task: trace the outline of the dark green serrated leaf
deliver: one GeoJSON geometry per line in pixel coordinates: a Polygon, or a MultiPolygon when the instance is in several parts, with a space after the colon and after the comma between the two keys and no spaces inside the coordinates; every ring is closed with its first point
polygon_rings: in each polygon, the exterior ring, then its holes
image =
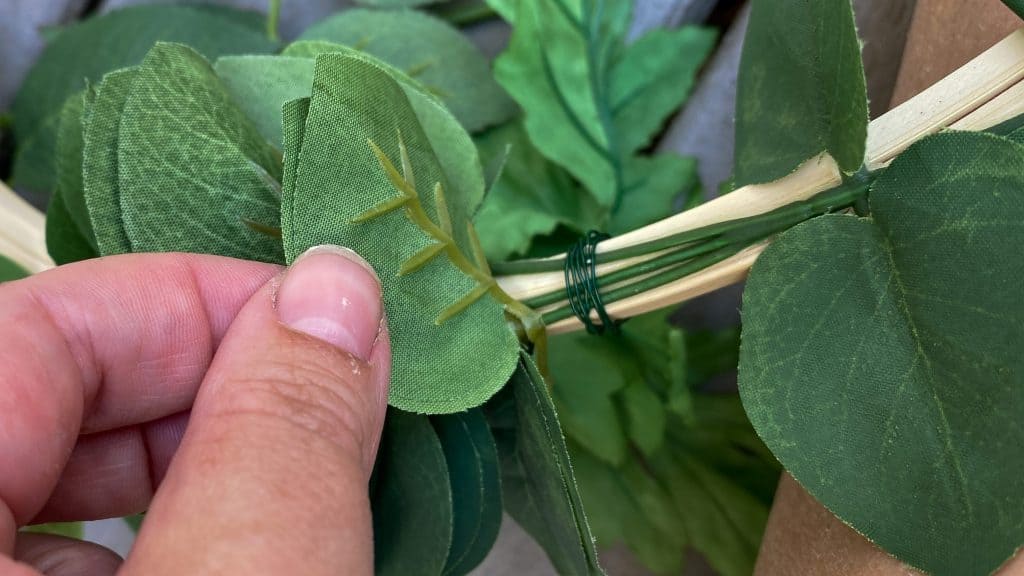
{"type": "Polygon", "coordinates": [[[448,575],[467,574],[483,560],[496,540],[502,520],[502,506],[500,472],[496,447],[485,417],[478,408],[467,412],[432,417],[431,421],[444,449],[452,485],[453,509],[453,530],[452,543],[443,574],[448,575]]]}
{"type": "Polygon", "coordinates": [[[579,233],[602,227],[603,213],[587,193],[576,184],[565,170],[544,158],[530,142],[520,122],[516,121],[487,131],[475,137],[484,165],[489,165],[504,156],[504,166],[499,177],[494,182],[474,219],[484,251],[492,261],[500,261],[526,254],[535,237],[552,233],[559,224],[570,226],[579,233]]]}
{"type": "Polygon", "coordinates": [[[448,0],[356,0],[356,3],[377,8],[407,8],[447,1],[448,0]]]}
{"type": "Polygon", "coordinates": [[[581,493],[589,509],[593,509],[598,513],[592,514],[592,524],[597,542],[602,545],[624,542],[649,569],[660,574],[679,573],[682,568],[685,548],[689,539],[685,527],[668,491],[642,469],[637,461],[631,460],[620,467],[613,467],[595,458],[586,450],[572,450],[581,493]]]}
{"type": "Polygon", "coordinates": [[[1024,195],[1024,147],[999,137],[977,133],[945,133],[919,141],[898,158],[876,181],[870,193],[871,217],[830,216],[813,219],[782,234],[756,262],[745,290],[743,340],[740,358],[740,388],[750,419],[771,450],[804,487],[842,520],[901,560],[935,574],[992,573],[1024,543],[1024,473],[1018,451],[1024,440],[1018,417],[1024,410],[1024,302],[1019,296],[1020,279],[1024,277],[1024,195]]]}
{"type": "Polygon", "coordinates": [[[275,49],[275,44],[249,25],[250,13],[223,8],[213,11],[191,6],[154,5],[130,7],[94,17],[65,29],[46,48],[26,78],[12,106],[15,132],[19,145],[13,179],[18,185],[36,191],[50,191],[55,184],[54,155],[59,111],[66,98],[84,87],[86,82],[98,82],[103,74],[116,69],[138,64],[156,41],[184,42],[211,59],[227,53],[265,53],[275,49]]]}
{"type": "Polygon", "coordinates": [[[16,280],[29,276],[29,273],[16,263],[5,256],[0,255],[0,282],[4,282],[16,280]]]}
{"type": "Polygon", "coordinates": [[[427,417],[389,408],[374,471],[371,498],[373,511],[375,572],[379,575],[442,574],[452,541],[453,503],[448,466],[441,443],[427,417]]]}
{"type": "Polygon", "coordinates": [[[368,143],[372,140],[391,164],[400,162],[399,133],[407,146],[421,202],[431,221],[438,222],[431,192],[439,181],[446,192],[455,240],[463,255],[473,253],[465,224],[483,195],[483,176],[472,142],[454,119],[432,99],[394,77],[370,58],[341,53],[326,53],[318,56],[311,99],[299,153],[297,179],[290,195],[286,186],[283,203],[284,243],[290,260],[311,246],[328,242],[348,246],[362,254],[376,269],[382,281],[394,352],[393,378],[389,400],[394,406],[413,411],[443,413],[460,411],[481,404],[505,383],[517,360],[519,342],[506,325],[502,305],[485,296],[439,326],[435,321],[449,306],[478,289],[477,283],[449,262],[449,258],[436,258],[414,273],[398,277],[399,265],[431,242],[401,209],[361,223],[352,222],[361,213],[401,196],[368,143]],[[439,354],[437,350],[458,350],[458,354],[439,354]]]}
{"type": "Polygon", "coordinates": [[[673,153],[663,153],[653,156],[637,156],[629,160],[625,168],[627,186],[623,191],[620,204],[612,213],[607,229],[610,234],[617,235],[625,233],[667,217],[675,212],[675,203],[682,195],[684,200],[689,200],[698,190],[699,182],[695,159],[679,156],[673,153]]]}
{"type": "Polygon", "coordinates": [[[623,349],[611,338],[595,338],[586,332],[554,336],[549,339],[549,368],[552,380],[552,397],[558,409],[559,420],[567,435],[605,462],[618,465],[623,463],[627,455],[627,441],[614,398],[633,379],[639,380],[639,374],[623,349]]]}
{"type": "Polygon", "coordinates": [[[646,34],[625,49],[621,57],[614,65],[610,74],[609,94],[616,131],[623,153],[631,153],[648,145],[653,137],[661,128],[666,118],[684,102],[689,94],[699,69],[715,45],[716,33],[711,29],[687,26],[674,30],[656,29],[646,34]]]}
{"type": "Polygon", "coordinates": [[[621,402],[625,417],[625,427],[630,439],[643,454],[650,456],[660,449],[664,440],[666,429],[666,416],[665,405],[660,397],[644,382],[634,382],[621,392],[621,402]]]}
{"type": "Polygon", "coordinates": [[[69,216],[78,228],[80,234],[90,245],[95,253],[97,247],[86,204],[83,179],[84,128],[83,124],[88,115],[88,111],[95,97],[95,91],[88,86],[83,92],[71,96],[61,109],[57,143],[57,188],[69,216]]]}
{"type": "Polygon", "coordinates": [[[581,181],[601,206],[612,207],[624,185],[621,162],[623,156],[613,122],[610,100],[607,93],[607,75],[614,58],[618,55],[629,19],[631,3],[624,1],[603,4],[603,10],[595,10],[592,2],[575,2],[570,6],[558,0],[524,0],[516,5],[513,34],[508,49],[495,61],[495,77],[525,111],[525,126],[533,142],[544,155],[561,165],[581,181]]]}
{"type": "Polygon", "coordinates": [[[59,190],[51,196],[47,211],[45,226],[45,234],[47,250],[54,262],[60,265],[96,257],[98,255],[86,238],[82,235],[70,214],[64,202],[62,195],[59,190]]]}
{"type": "Polygon", "coordinates": [[[274,227],[279,226],[280,210],[276,191],[267,187],[262,171],[279,181],[281,177],[280,156],[236,106],[211,67],[201,55],[184,45],[159,43],[149,53],[135,75],[120,121],[117,162],[119,199],[124,230],[134,252],[178,251],[213,254],[270,262],[284,262],[282,242],[253,230],[246,221],[274,227]]]}
{"type": "Polygon", "coordinates": [[[529,356],[524,355],[506,388],[484,407],[497,444],[502,470],[502,483],[506,510],[544,548],[559,574],[576,575],[603,574],[597,560],[593,539],[582,504],[568,452],[547,387],[529,356]]]}
{"type": "Polygon", "coordinates": [[[791,173],[801,164],[822,152],[828,152],[847,174],[856,171],[863,164],[868,118],[865,78],[850,0],[754,0],[744,42],[737,89],[736,120],[735,186],[772,181],[791,173]]]}
{"type": "Polygon", "coordinates": [[[138,68],[128,68],[105,75],[96,90],[96,96],[90,109],[90,113],[84,126],[83,175],[84,192],[92,229],[95,236],[99,253],[105,255],[118,254],[131,252],[131,246],[125,230],[122,215],[118,169],[118,146],[120,134],[120,122],[129,93],[138,68]]]}
{"type": "Polygon", "coordinates": [[[468,131],[472,132],[508,120],[515,112],[515,105],[493,79],[486,59],[468,39],[442,20],[417,11],[385,11],[351,9],[339,13],[310,27],[300,36],[299,40],[323,40],[347,45],[375,56],[413,77],[443,102],[468,131]]]}

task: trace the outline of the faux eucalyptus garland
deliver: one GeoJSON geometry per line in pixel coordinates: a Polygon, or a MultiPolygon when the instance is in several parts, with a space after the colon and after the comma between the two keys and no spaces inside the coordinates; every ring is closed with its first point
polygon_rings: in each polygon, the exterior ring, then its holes
{"type": "MultiPolygon", "coordinates": [[[[54,191],[47,217],[47,245],[56,263],[127,252],[189,251],[286,264],[317,243],[348,245],[370,260],[381,277],[395,353],[389,415],[372,485],[378,573],[464,574],[481,562],[496,539],[504,508],[539,541],[562,574],[601,573],[594,545],[624,541],[652,570],[678,571],[684,546],[693,545],[724,575],[750,573],[778,473],[777,461],[838,517],[906,563],[937,574],[991,573],[1024,542],[1024,473],[1020,463],[1024,330],[1020,283],[1024,277],[1024,132],[1015,118],[984,133],[947,132],[923,138],[886,166],[864,167],[868,124],[864,77],[850,0],[754,0],[740,71],[736,131],[736,186],[785,178],[807,162],[835,162],[843,182],[807,200],[755,215],[596,255],[601,262],[633,256],[646,259],[594,280],[605,304],[712,266],[768,239],[744,289],[742,343],[738,331],[684,334],[659,312],[631,320],[617,334],[546,336],[543,326],[573,315],[564,288],[519,302],[501,287],[499,274],[561,270],[565,258],[541,259],[590,229],[624,233],[668,216],[680,194],[692,205],[696,184],[693,159],[645,152],[667,117],[680,107],[715,36],[705,29],[657,30],[627,43],[630,2],[593,0],[487,0],[514,29],[510,44],[493,66],[450,24],[421,11],[351,9],[315,25],[286,47],[276,42],[276,1],[269,21],[222,8],[147,5],[99,16],[59,33],[28,78],[12,112],[19,144],[14,176],[20,186],[54,191]],[[697,384],[738,364],[742,408],[735,396],[700,393],[697,384]]],[[[366,2],[386,9],[424,4],[414,1],[366,2]]]]}

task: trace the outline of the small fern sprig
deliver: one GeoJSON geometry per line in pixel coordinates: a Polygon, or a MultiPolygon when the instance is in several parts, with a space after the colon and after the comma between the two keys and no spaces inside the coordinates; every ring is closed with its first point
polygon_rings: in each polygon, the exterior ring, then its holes
{"type": "Polygon", "coordinates": [[[442,254],[458,269],[475,281],[476,287],[439,313],[434,322],[439,325],[462,312],[488,293],[504,306],[506,313],[515,322],[520,338],[532,342],[538,354],[538,361],[542,362],[545,348],[546,334],[538,313],[512,297],[501,289],[491,272],[472,222],[466,223],[472,251],[471,258],[465,255],[454,240],[451,219],[442,184],[438,181],[434,186],[434,198],[438,223],[432,221],[424,208],[417,190],[413,170],[406,145],[399,130],[398,144],[402,169],[400,173],[391,160],[372,139],[367,141],[385,175],[400,195],[388,200],[360,214],[353,219],[354,223],[365,222],[402,208],[409,219],[433,241],[407,259],[399,268],[399,276],[415,272],[442,254]]]}

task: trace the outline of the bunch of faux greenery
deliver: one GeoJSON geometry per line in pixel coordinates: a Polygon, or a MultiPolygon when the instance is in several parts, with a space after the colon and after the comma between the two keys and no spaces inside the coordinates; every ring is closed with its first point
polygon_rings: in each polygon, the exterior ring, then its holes
{"type": "Polygon", "coordinates": [[[668,154],[643,154],[668,114],[679,107],[714,36],[702,30],[654,31],[627,45],[629,3],[594,0],[489,0],[515,32],[493,70],[457,30],[423,12],[349,10],[318,24],[282,50],[249,15],[218,8],[155,6],[110,13],[59,33],[29,77],[13,111],[19,144],[15,178],[23,186],[55,190],[47,218],[47,245],[58,264],[106,254],[176,250],[286,263],[314,244],[333,243],[354,247],[373,264],[382,278],[395,355],[388,422],[372,486],[379,573],[463,574],[480,562],[495,541],[503,506],[544,546],[559,572],[599,573],[591,527],[602,545],[624,540],[652,569],[678,570],[684,545],[693,544],[724,574],[747,574],[752,566],[778,469],[749,423],[790,473],[838,516],[904,561],[941,574],[996,569],[1024,539],[1024,474],[1015,460],[1020,432],[1024,308],[1018,298],[1024,214],[1024,148],[1017,121],[980,133],[946,133],[923,139],[882,170],[863,170],[867,116],[864,79],[849,0],[754,0],[741,68],[737,115],[737,185],[772,181],[826,151],[847,176],[841,186],[767,214],[684,233],[603,258],[660,253],[647,264],[619,272],[608,302],[702,269],[770,236],[775,240],[756,262],[744,298],[743,342],[738,359],[747,422],[734,397],[692,393],[703,379],[736,363],[736,333],[685,335],[657,315],[635,319],[616,336],[561,336],[549,342],[552,396],[528,350],[545,350],[543,323],[566,317],[562,294],[519,303],[502,290],[490,270],[534,271],[562,265],[560,260],[501,261],[565,248],[559,239],[593,229],[622,233],[668,215],[675,197],[695,190],[693,161],[668,154]]]}

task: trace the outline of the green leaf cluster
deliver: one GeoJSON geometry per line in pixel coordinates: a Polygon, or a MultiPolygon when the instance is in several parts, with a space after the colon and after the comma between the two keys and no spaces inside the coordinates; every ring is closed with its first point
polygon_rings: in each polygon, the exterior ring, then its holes
{"type": "Polygon", "coordinates": [[[477,219],[482,242],[489,257],[496,260],[528,252],[534,237],[551,234],[559,225],[575,230],[600,229],[616,235],[664,217],[673,211],[673,201],[681,194],[695,192],[697,180],[693,160],[669,153],[650,155],[643,152],[659,132],[667,116],[677,110],[689,92],[697,72],[716,41],[713,31],[695,27],[652,31],[629,45],[625,41],[632,3],[585,0],[525,0],[515,3],[491,1],[490,5],[514,26],[509,48],[495,62],[495,77],[524,111],[519,126],[505,127],[478,139],[486,157],[506,156],[510,178],[498,179],[477,219]]]}
{"type": "Polygon", "coordinates": [[[276,49],[276,45],[263,36],[261,18],[257,14],[220,7],[197,5],[149,5],[126,8],[94,17],[61,30],[49,43],[26,78],[12,106],[13,126],[17,146],[12,182],[18,186],[40,192],[52,191],[55,185],[57,133],[61,119],[61,109],[66,99],[90,83],[98,83],[105,73],[139,63],[157,41],[186,43],[208,58],[234,53],[266,53],[276,49]]]}
{"type": "Polygon", "coordinates": [[[696,386],[721,370],[717,358],[735,358],[739,332],[685,334],[668,323],[666,313],[654,313],[629,320],[620,335],[597,338],[586,335],[557,336],[550,341],[553,394],[569,445],[581,492],[599,546],[625,543],[645,565],[657,573],[677,573],[682,569],[686,548],[693,547],[722,575],[741,575],[751,573],[779,473],[777,465],[750,427],[735,394],[714,395],[695,391],[696,386]]]}
{"type": "MultiPolygon", "coordinates": [[[[991,129],[994,134],[946,132],[918,141],[878,173],[862,171],[851,179],[871,184],[857,215],[842,214],[817,217],[781,233],[755,263],[744,293],[742,346],[739,361],[739,384],[744,406],[758,434],[795,479],[844,522],[903,561],[934,574],[992,573],[1024,543],[1024,486],[1017,452],[1024,439],[1018,418],[1024,408],[1024,368],[1019,351],[1024,347],[1024,307],[1018,295],[1024,266],[1019,255],[1024,247],[1024,153],[1017,118],[991,129]]],[[[741,68],[737,109],[737,184],[761,182],[783,176],[809,157],[828,151],[846,173],[858,170],[864,157],[867,107],[858,44],[849,0],[815,2],[754,0],[741,68]]]]}

